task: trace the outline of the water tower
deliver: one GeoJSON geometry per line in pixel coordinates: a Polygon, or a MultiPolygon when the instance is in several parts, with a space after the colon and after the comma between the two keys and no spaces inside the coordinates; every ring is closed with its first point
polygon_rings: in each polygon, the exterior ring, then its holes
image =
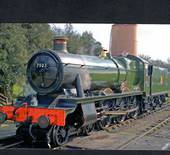
{"type": "Polygon", "coordinates": [[[113,57],[114,56],[125,54],[137,55],[137,24],[116,24],[112,25],[110,40],[110,51],[113,57]]]}

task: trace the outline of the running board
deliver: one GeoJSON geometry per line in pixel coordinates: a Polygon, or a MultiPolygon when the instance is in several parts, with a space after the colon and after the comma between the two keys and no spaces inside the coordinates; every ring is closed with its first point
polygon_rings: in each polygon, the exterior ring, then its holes
{"type": "Polygon", "coordinates": [[[58,98],[58,102],[61,101],[66,101],[71,103],[80,104],[87,104],[96,102],[101,101],[113,99],[123,98],[127,97],[138,96],[142,96],[144,92],[140,91],[136,92],[124,93],[116,93],[111,95],[103,96],[105,95],[100,96],[96,96],[82,97],[76,97],[68,98],[64,97],[58,98]]]}

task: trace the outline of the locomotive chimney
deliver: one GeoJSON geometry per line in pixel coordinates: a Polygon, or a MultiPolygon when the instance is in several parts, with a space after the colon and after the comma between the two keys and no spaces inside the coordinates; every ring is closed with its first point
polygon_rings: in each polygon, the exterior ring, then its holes
{"type": "Polygon", "coordinates": [[[67,48],[67,44],[68,38],[64,36],[56,36],[55,38],[54,36],[53,45],[53,49],[57,51],[68,53],[67,48]]]}

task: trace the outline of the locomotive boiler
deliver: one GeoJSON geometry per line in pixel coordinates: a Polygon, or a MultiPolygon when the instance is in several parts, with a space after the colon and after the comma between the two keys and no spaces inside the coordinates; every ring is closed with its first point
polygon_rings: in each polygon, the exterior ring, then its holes
{"type": "Polygon", "coordinates": [[[128,118],[135,118],[140,114],[150,109],[154,109],[157,106],[161,106],[164,101],[169,91],[170,85],[170,75],[166,68],[162,68],[156,67],[136,56],[128,55],[114,57],[110,56],[104,59],[97,56],[90,56],[74,54],[70,54],[67,50],[66,45],[67,39],[62,37],[56,37],[54,40],[54,50],[41,50],[33,55],[28,62],[27,69],[27,77],[31,87],[38,93],[31,99],[26,98],[20,106],[6,106],[0,107],[0,122],[2,123],[6,120],[13,120],[19,123],[19,126],[16,134],[26,141],[37,141],[41,140],[45,141],[50,145],[62,145],[66,143],[71,135],[79,134],[88,135],[93,129],[98,130],[108,126],[114,123],[118,123],[128,118]]]}
{"type": "MultiPolygon", "coordinates": [[[[118,73],[118,69],[115,62],[111,60],[104,60],[97,57],[88,56],[71,54],[62,52],[61,51],[55,52],[51,50],[45,50],[47,51],[42,51],[35,54],[30,60],[28,64],[27,71],[27,76],[30,84],[34,90],[40,94],[56,93],[60,91],[60,88],[68,90],[77,87],[76,85],[77,79],[81,80],[82,88],[84,91],[91,90],[96,90],[107,87],[112,87],[117,84],[119,80],[118,73]]],[[[125,69],[122,67],[120,74],[125,75],[125,69]]]]}
{"type": "Polygon", "coordinates": [[[73,54],[68,53],[65,44],[60,45],[61,39],[57,37],[54,41],[54,50],[44,50],[39,52],[32,56],[32,57],[28,63],[27,72],[28,81],[34,90],[40,94],[47,94],[61,91],[60,88],[65,89],[70,89],[75,88],[77,79],[80,78],[82,84],[82,88],[84,91],[91,90],[97,90],[108,87],[113,88],[120,84],[120,81],[124,81],[126,74],[126,70],[124,66],[120,63],[116,63],[114,59],[100,59],[99,57],[73,54]]]}

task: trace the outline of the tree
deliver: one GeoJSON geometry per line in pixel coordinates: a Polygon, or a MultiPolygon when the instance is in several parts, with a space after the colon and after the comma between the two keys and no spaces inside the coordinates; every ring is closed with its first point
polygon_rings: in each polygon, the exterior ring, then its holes
{"type": "Polygon", "coordinates": [[[48,24],[30,24],[26,23],[28,24],[22,24],[22,28],[26,31],[25,35],[27,39],[27,49],[29,56],[33,54],[33,53],[38,51],[42,49],[50,49],[52,48],[53,38],[53,33],[48,24]]]}
{"type": "Polygon", "coordinates": [[[52,48],[53,34],[48,24],[30,24],[24,23],[26,24],[0,24],[0,78],[0,89],[1,91],[4,87],[4,93],[11,99],[17,97],[15,96],[23,95],[24,91],[24,87],[28,86],[27,85],[26,82],[26,78],[25,74],[26,70],[26,64],[33,53],[36,52],[41,49],[45,49],[52,48]]]}
{"type": "Polygon", "coordinates": [[[147,55],[142,54],[138,56],[145,60],[149,62],[151,59],[151,57],[147,55]]]}
{"type": "Polygon", "coordinates": [[[167,61],[168,71],[170,71],[170,58],[168,58],[167,61]]]}
{"type": "MultiPolygon", "coordinates": [[[[25,24],[21,24],[22,27],[25,31],[25,35],[27,39],[27,51],[28,55],[27,62],[34,52],[35,53],[43,49],[52,49],[53,41],[53,33],[51,29],[49,24],[37,24],[23,23],[25,24]]],[[[30,87],[26,77],[25,75],[25,83],[22,88],[22,94],[24,95],[29,94],[28,90],[32,93],[31,87],[30,87]]],[[[19,89],[16,85],[15,90],[19,90],[19,89]]],[[[26,67],[25,70],[26,72],[26,67]]]]}
{"type": "Polygon", "coordinates": [[[21,26],[20,24],[0,24],[0,68],[3,73],[3,75],[1,78],[3,82],[5,90],[6,95],[11,99],[12,99],[12,86],[16,83],[20,83],[21,86],[23,83],[24,72],[25,68],[24,68],[23,64],[26,63],[27,58],[27,54],[26,47],[27,40],[25,36],[25,31],[21,26]]]}
{"type": "Polygon", "coordinates": [[[66,37],[70,37],[76,34],[77,33],[73,30],[73,26],[70,24],[66,24],[64,30],[64,34],[68,36],[66,37]]]}
{"type": "MultiPolygon", "coordinates": [[[[169,68],[168,65],[169,64],[159,59],[155,60],[151,59],[151,57],[146,55],[143,55],[143,54],[138,57],[140,57],[152,64],[156,66],[157,66],[165,68],[169,68]]],[[[170,59],[169,60],[170,62],[170,59]]]]}
{"type": "Polygon", "coordinates": [[[81,34],[74,30],[73,26],[70,24],[66,24],[64,29],[61,29],[56,26],[53,26],[53,31],[55,35],[60,36],[64,36],[68,37],[68,51],[71,53],[77,54],[94,55],[99,55],[100,51],[101,51],[102,47],[101,43],[96,41],[93,37],[93,34],[90,32],[86,31],[81,34]]]}

